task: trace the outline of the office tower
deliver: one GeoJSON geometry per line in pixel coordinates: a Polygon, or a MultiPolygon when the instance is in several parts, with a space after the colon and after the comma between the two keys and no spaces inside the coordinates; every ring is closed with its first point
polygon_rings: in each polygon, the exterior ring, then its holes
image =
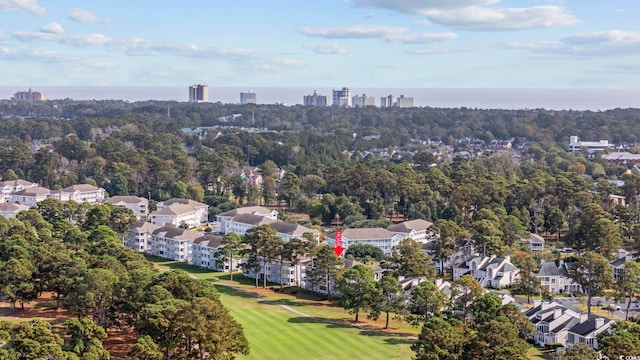
{"type": "Polygon", "coordinates": [[[240,104],[256,104],[257,102],[257,94],[250,90],[247,92],[241,92],[240,95],[240,104]]]}
{"type": "Polygon", "coordinates": [[[319,95],[314,89],[314,93],[311,95],[307,95],[303,97],[303,105],[310,106],[327,106],[328,104],[328,96],[319,95]]]}
{"type": "Polygon", "coordinates": [[[193,85],[189,87],[189,102],[198,102],[196,103],[204,102],[208,102],[208,86],[206,85],[196,84],[198,85],[193,85]]]}
{"type": "Polygon", "coordinates": [[[381,108],[385,108],[394,106],[393,96],[391,95],[387,95],[389,96],[383,97],[381,98],[381,102],[380,106],[381,108]]]}
{"type": "Polygon", "coordinates": [[[395,105],[400,108],[404,108],[413,107],[413,97],[404,97],[404,95],[400,95],[400,97],[398,97],[396,102],[395,105]]]}
{"type": "Polygon", "coordinates": [[[37,91],[32,91],[32,89],[27,90],[29,91],[19,91],[14,94],[13,98],[14,100],[25,101],[41,101],[46,100],[46,95],[37,91]]]}
{"type": "Polygon", "coordinates": [[[366,106],[375,106],[375,98],[371,96],[367,96],[365,93],[360,96],[357,95],[352,98],[352,105],[355,106],[365,107],[366,106]]]}
{"type": "Polygon", "coordinates": [[[332,105],[335,106],[346,107],[350,107],[351,105],[351,100],[350,89],[344,87],[340,90],[333,90],[333,100],[332,105]]]}

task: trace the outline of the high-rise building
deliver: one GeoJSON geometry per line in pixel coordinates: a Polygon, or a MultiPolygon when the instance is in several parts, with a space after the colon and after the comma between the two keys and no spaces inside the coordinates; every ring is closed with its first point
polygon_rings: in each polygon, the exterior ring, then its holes
{"type": "Polygon", "coordinates": [[[335,106],[346,107],[350,107],[351,105],[351,95],[350,89],[344,87],[340,90],[333,90],[333,98],[332,105],[335,106]]]}
{"type": "Polygon", "coordinates": [[[32,91],[34,90],[30,89],[27,91],[19,91],[14,94],[13,98],[14,100],[25,101],[41,101],[46,100],[46,95],[37,91],[32,91]]]}
{"type": "Polygon", "coordinates": [[[385,108],[394,106],[393,96],[391,95],[387,95],[389,96],[383,97],[381,99],[380,107],[382,108],[385,108]]]}
{"type": "Polygon", "coordinates": [[[357,96],[352,97],[352,105],[355,106],[365,107],[366,106],[375,106],[375,98],[371,96],[367,96],[366,94],[362,94],[361,96],[355,95],[357,96]]]}
{"type": "Polygon", "coordinates": [[[255,93],[250,90],[247,92],[241,92],[240,95],[240,104],[256,104],[257,102],[257,94],[255,93]]]}
{"type": "Polygon", "coordinates": [[[328,104],[328,96],[319,95],[314,89],[314,93],[311,95],[307,95],[303,97],[303,104],[307,106],[327,106],[328,104]]]}
{"type": "Polygon", "coordinates": [[[197,84],[189,87],[189,102],[198,102],[196,103],[204,102],[208,102],[208,86],[206,85],[197,84]]]}
{"type": "Polygon", "coordinates": [[[398,97],[395,105],[400,108],[404,108],[413,107],[413,97],[405,97],[404,95],[400,95],[400,97],[398,97]]]}

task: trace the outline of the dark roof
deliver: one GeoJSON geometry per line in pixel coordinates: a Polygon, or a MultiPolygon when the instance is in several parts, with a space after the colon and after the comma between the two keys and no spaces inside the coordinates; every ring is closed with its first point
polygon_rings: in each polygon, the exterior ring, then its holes
{"type": "Polygon", "coordinates": [[[210,248],[219,248],[221,245],[221,241],[223,237],[219,235],[209,234],[208,234],[200,237],[199,237],[193,241],[194,244],[198,244],[206,246],[210,248]]]}
{"type": "Polygon", "coordinates": [[[554,261],[547,261],[543,263],[542,264],[538,273],[538,276],[555,276],[560,275],[560,272],[557,265],[556,265],[554,261]]]}
{"type": "Polygon", "coordinates": [[[622,258],[617,259],[609,263],[614,267],[618,267],[622,265],[627,262],[626,258],[622,257],[622,258]]]}
{"type": "Polygon", "coordinates": [[[571,317],[566,321],[560,324],[554,328],[549,330],[551,331],[550,332],[556,333],[559,331],[563,329],[570,328],[574,326],[579,323],[579,319],[574,317],[571,317]]]}
{"type": "MultiPolygon", "coordinates": [[[[569,331],[582,336],[587,335],[596,330],[597,330],[596,325],[596,319],[600,317],[591,314],[587,320],[583,322],[576,325],[569,329],[569,331]]],[[[604,324],[606,324],[613,320],[610,319],[602,318],[604,320],[604,324]]]]}

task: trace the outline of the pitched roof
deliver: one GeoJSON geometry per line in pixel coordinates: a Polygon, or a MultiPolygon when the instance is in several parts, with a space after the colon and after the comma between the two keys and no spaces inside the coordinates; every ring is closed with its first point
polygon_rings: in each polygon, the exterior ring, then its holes
{"type": "Polygon", "coordinates": [[[273,211],[272,210],[265,207],[257,206],[251,206],[247,207],[244,207],[238,208],[225,212],[218,214],[218,216],[231,217],[233,217],[240,214],[269,214],[273,211]]]}
{"type": "Polygon", "coordinates": [[[153,235],[158,235],[162,236],[166,238],[172,238],[180,240],[194,240],[203,235],[193,231],[192,231],[173,226],[164,226],[152,231],[153,235]]]}
{"type": "Polygon", "coordinates": [[[142,197],[134,196],[113,196],[104,200],[104,202],[108,202],[116,205],[121,204],[131,204],[148,203],[148,199],[142,197]]]}
{"type": "Polygon", "coordinates": [[[230,221],[246,224],[257,226],[257,225],[268,224],[272,224],[276,222],[275,220],[260,215],[256,215],[248,213],[242,213],[244,214],[239,214],[232,217],[230,221]]]}
{"type": "Polygon", "coordinates": [[[222,245],[221,242],[223,238],[224,237],[220,235],[209,234],[196,238],[192,243],[197,244],[202,246],[206,246],[210,248],[218,248],[222,245]]]}
{"type": "Polygon", "coordinates": [[[165,206],[173,206],[177,204],[189,205],[195,207],[208,206],[207,204],[201,203],[190,199],[178,198],[172,198],[161,203],[165,206]]]}
{"type": "Polygon", "coordinates": [[[28,210],[29,206],[13,203],[0,203],[0,212],[18,212],[24,210],[28,210]]]}
{"type": "Polygon", "coordinates": [[[160,226],[141,220],[130,225],[129,228],[130,231],[147,232],[152,232],[160,228],[160,226]]]}
{"type": "Polygon", "coordinates": [[[304,226],[298,224],[294,224],[281,221],[277,221],[269,224],[274,228],[280,233],[284,234],[295,235],[301,235],[307,232],[312,233],[318,233],[318,230],[308,228],[304,226]]]}
{"type": "Polygon", "coordinates": [[[545,243],[545,241],[543,237],[539,235],[532,233],[531,232],[529,241],[532,243],[545,243]]]}
{"type": "Polygon", "coordinates": [[[25,186],[25,187],[33,185],[35,183],[22,179],[18,179],[14,180],[0,181],[0,187],[10,186],[15,187],[19,185],[25,186]]]}
{"type": "Polygon", "coordinates": [[[540,269],[538,273],[538,276],[556,276],[560,275],[560,272],[557,265],[556,265],[554,261],[546,261],[541,264],[541,265],[540,269]]]}
{"type": "Polygon", "coordinates": [[[599,318],[604,319],[604,325],[612,321],[611,319],[602,318],[591,314],[587,320],[583,322],[576,325],[569,329],[570,332],[580,335],[587,335],[594,331],[598,329],[596,325],[596,319],[599,318]]]}
{"type": "Polygon", "coordinates": [[[50,194],[51,190],[47,188],[41,187],[36,187],[32,188],[26,188],[13,193],[12,195],[25,196],[45,196],[50,194]]]}
{"type": "MultiPolygon", "coordinates": [[[[350,240],[369,239],[388,239],[392,238],[395,234],[387,229],[381,228],[354,228],[343,230],[342,234],[343,238],[350,240]]],[[[335,232],[330,237],[335,239],[335,232]]]]}
{"type": "Polygon", "coordinates": [[[396,224],[388,225],[387,230],[394,232],[406,233],[410,233],[412,231],[422,231],[427,229],[431,227],[432,223],[428,221],[420,219],[415,219],[417,220],[412,220],[406,221],[396,224]]]}
{"type": "Polygon", "coordinates": [[[163,208],[162,210],[158,210],[151,213],[151,216],[165,215],[172,216],[180,215],[193,212],[195,211],[194,207],[189,205],[181,204],[177,204],[172,206],[163,208]]]}
{"type": "Polygon", "coordinates": [[[86,192],[97,191],[101,189],[97,187],[89,184],[77,184],[68,187],[61,190],[63,192],[73,192],[77,191],[82,192],[86,192]]]}

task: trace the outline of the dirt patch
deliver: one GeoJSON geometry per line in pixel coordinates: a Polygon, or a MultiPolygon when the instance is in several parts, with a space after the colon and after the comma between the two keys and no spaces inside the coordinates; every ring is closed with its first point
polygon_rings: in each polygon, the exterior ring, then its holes
{"type": "MultiPolygon", "coordinates": [[[[24,304],[23,310],[17,302],[16,308],[12,310],[9,302],[5,300],[0,302],[0,320],[6,320],[14,322],[26,321],[34,319],[39,319],[51,322],[53,327],[60,335],[64,335],[63,327],[65,321],[78,317],[64,308],[55,309],[56,301],[53,293],[48,292],[44,292],[39,298],[31,302],[24,304]]],[[[110,353],[113,359],[126,359],[131,358],[127,355],[137,338],[133,328],[126,328],[122,329],[108,329],[108,338],[103,341],[104,346],[110,353]]]]}
{"type": "Polygon", "coordinates": [[[112,359],[127,359],[131,357],[127,355],[133,344],[137,341],[137,336],[133,327],[120,329],[118,328],[107,330],[108,338],[103,340],[103,344],[106,350],[108,350],[112,359]]]}

